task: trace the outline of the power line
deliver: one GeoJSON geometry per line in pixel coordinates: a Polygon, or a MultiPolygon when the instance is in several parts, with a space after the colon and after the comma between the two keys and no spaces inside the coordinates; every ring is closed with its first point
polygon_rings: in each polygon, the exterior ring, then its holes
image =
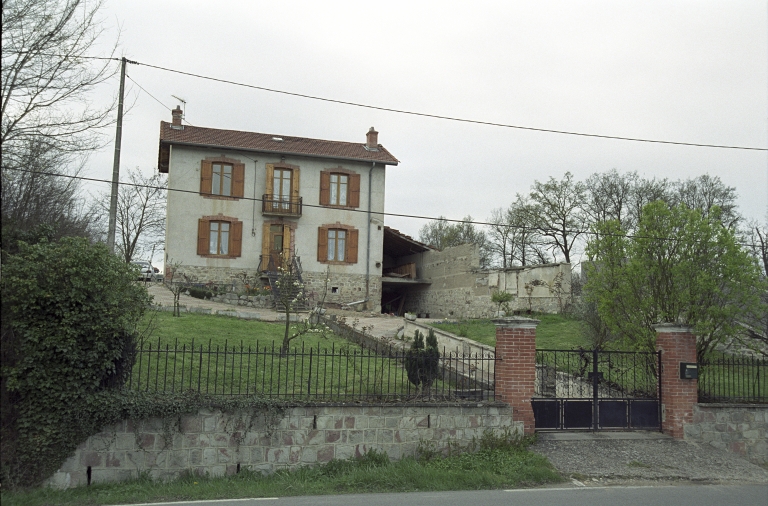
{"type": "MultiPolygon", "coordinates": [[[[502,224],[488,222],[440,217],[384,212],[375,212],[371,214],[393,217],[434,221],[440,220],[445,222],[487,226],[502,226],[507,228],[519,230],[536,231],[536,227],[520,225],[502,224]]],[[[670,241],[677,239],[673,237],[647,236],[634,234],[617,234],[597,233],[590,230],[571,230],[565,229],[564,233],[576,235],[592,235],[606,237],[621,237],[631,239],[649,239],[670,241]]],[[[16,168],[6,168],[10,170],[27,173],[70,178],[78,180],[112,184],[111,180],[57,173],[16,168]]],[[[198,195],[214,195],[212,194],[203,194],[197,191],[125,182],[118,182],[119,185],[162,190],[198,195]]],[[[302,207],[317,208],[336,211],[334,208],[321,205],[307,204],[302,203],[302,207]]],[[[263,202],[263,199],[243,196],[237,199],[247,201],[263,202]]],[[[358,209],[345,209],[344,212],[355,212],[368,214],[368,210],[358,209]]],[[[744,242],[736,242],[742,246],[751,247],[752,244],[744,242]]]]}
{"type": "MultiPolygon", "coordinates": [[[[768,151],[768,148],[758,147],[699,143],[641,138],[579,132],[517,125],[426,113],[360,103],[276,89],[209,76],[131,60],[127,60],[128,64],[138,65],[206,80],[274,93],[332,103],[387,112],[458,122],[513,129],[585,137],[638,142],[709,148],[760,151],[768,151]]],[[[122,61],[118,58],[96,57],[81,57],[93,59],[122,61]]]]}

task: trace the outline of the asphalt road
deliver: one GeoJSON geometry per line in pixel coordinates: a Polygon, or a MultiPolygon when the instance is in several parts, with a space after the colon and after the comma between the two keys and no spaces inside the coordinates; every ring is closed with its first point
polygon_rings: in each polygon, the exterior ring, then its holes
{"type": "Polygon", "coordinates": [[[277,506],[285,505],[300,506],[334,505],[345,506],[403,506],[407,505],[444,506],[518,505],[524,506],[578,505],[599,506],[632,505],[655,506],[723,506],[727,505],[750,506],[768,506],[768,485],[682,485],[680,486],[590,487],[578,488],[574,487],[506,490],[409,493],[316,496],[165,503],[155,503],[165,506],[277,506]]]}

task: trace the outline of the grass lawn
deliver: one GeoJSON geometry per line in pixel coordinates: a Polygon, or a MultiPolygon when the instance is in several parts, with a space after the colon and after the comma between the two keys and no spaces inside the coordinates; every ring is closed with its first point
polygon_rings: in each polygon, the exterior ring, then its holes
{"type": "MultiPolygon", "coordinates": [[[[558,314],[535,314],[530,317],[541,320],[536,330],[536,344],[539,349],[571,349],[581,346],[589,349],[589,342],[584,334],[580,322],[574,318],[558,314]]],[[[496,342],[495,335],[495,326],[491,320],[466,320],[456,323],[437,323],[432,326],[459,335],[490,346],[495,346],[496,342]]]]}
{"type": "Polygon", "coordinates": [[[301,468],[293,472],[283,471],[267,476],[243,470],[239,475],[223,478],[212,478],[189,475],[170,482],[158,482],[146,478],[115,484],[99,484],[62,491],[41,489],[15,493],[3,491],[0,497],[4,506],[79,505],[116,504],[194,500],[227,499],[356,493],[381,493],[427,491],[472,490],[527,487],[564,481],[546,459],[527,450],[523,443],[483,446],[481,439],[481,449],[476,452],[418,460],[410,457],[391,464],[385,454],[373,451],[357,459],[335,460],[323,465],[301,468]]]}
{"type": "MultiPolygon", "coordinates": [[[[243,320],[222,316],[187,314],[175,318],[165,311],[147,317],[154,329],[151,337],[145,340],[137,356],[128,387],[134,390],[156,392],[175,392],[191,390],[206,394],[241,395],[259,395],[273,398],[315,401],[343,401],[360,400],[403,401],[417,395],[454,395],[457,378],[450,375],[436,380],[428,390],[421,391],[409,381],[401,357],[380,356],[328,331],[325,335],[311,332],[292,340],[289,353],[280,353],[285,324],[243,320]]],[[[488,365],[479,362],[478,366],[481,371],[488,365]]],[[[464,388],[475,388],[474,383],[464,388]]],[[[480,375],[476,381],[486,379],[480,375]]]]}

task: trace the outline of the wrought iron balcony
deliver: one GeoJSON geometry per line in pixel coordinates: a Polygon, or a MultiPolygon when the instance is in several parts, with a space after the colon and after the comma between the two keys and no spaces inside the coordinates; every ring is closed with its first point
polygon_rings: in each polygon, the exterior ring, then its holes
{"type": "Polygon", "coordinates": [[[298,217],[302,215],[302,197],[294,198],[278,196],[279,195],[264,194],[262,198],[262,214],[266,215],[289,216],[298,217]]]}

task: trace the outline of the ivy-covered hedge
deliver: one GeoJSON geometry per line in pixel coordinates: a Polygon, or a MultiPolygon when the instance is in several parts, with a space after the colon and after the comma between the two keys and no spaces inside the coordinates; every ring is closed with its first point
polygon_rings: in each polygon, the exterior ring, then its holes
{"type": "Polygon", "coordinates": [[[18,253],[4,258],[0,282],[2,294],[2,443],[0,447],[0,470],[4,486],[24,486],[38,483],[54,471],[75,447],[110,417],[102,402],[107,393],[119,390],[130,372],[136,348],[137,325],[149,301],[146,289],[135,281],[135,271],[100,244],[93,245],[81,238],[66,238],[57,243],[43,241],[34,245],[21,244],[18,253]]]}

